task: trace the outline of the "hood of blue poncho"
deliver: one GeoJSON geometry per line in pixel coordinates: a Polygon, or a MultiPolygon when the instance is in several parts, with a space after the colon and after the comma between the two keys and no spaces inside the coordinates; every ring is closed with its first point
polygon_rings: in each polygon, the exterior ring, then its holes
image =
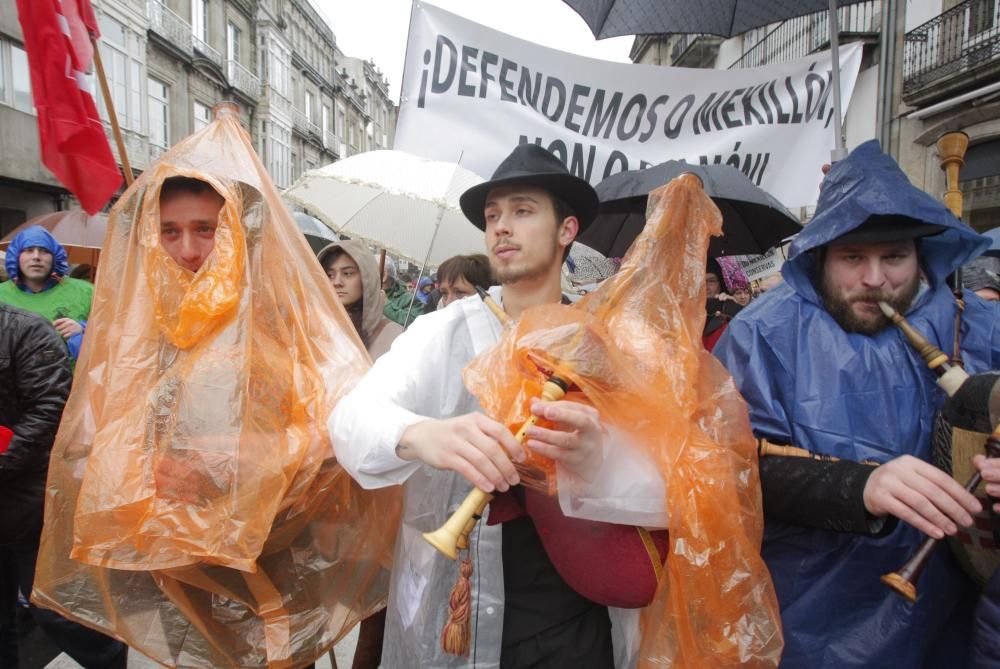
{"type": "Polygon", "coordinates": [[[944,227],[944,232],[921,238],[921,256],[922,268],[932,289],[936,289],[956,269],[982,253],[990,244],[990,240],[978,234],[957,218],[940,202],[911,184],[894,160],[882,152],[878,141],[872,140],[858,147],[845,159],[834,164],[823,182],[815,216],[792,243],[788,259],[782,267],[782,273],[787,283],[805,298],[818,303],[815,254],[809,252],[831,242],[860,226],[874,215],[904,216],[919,221],[944,227]]]}
{"type": "Polygon", "coordinates": [[[26,248],[39,247],[49,250],[53,256],[53,273],[61,277],[66,275],[70,269],[65,249],[45,228],[36,225],[29,227],[17,234],[8,247],[5,259],[5,268],[11,280],[19,278],[19,256],[26,248]]]}

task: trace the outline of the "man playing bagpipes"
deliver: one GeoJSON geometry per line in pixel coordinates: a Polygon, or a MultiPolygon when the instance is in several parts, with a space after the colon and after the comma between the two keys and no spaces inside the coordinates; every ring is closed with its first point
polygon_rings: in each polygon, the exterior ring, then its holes
{"type": "Polygon", "coordinates": [[[349,319],[257,157],[232,105],[222,104],[213,123],[177,144],[141,175],[116,204],[111,213],[89,329],[53,451],[46,491],[45,526],[32,600],[87,625],[108,632],[161,663],[172,667],[304,667],[326,651],[358,622],[383,607],[400,499],[396,491],[363,492],[335,462],[325,423],[335,401],[368,370],[369,361],[349,319]]]}
{"type": "MultiPolygon", "coordinates": [[[[677,382],[691,391],[679,425],[695,414],[705,430],[733,449],[721,458],[691,448],[715,468],[702,471],[706,489],[724,481],[721,505],[731,502],[736,510],[725,518],[737,528],[704,544],[673,530],[680,518],[699,517],[702,524],[715,527],[716,518],[692,502],[671,518],[666,500],[699,497],[691,480],[665,492],[666,470],[623,425],[606,424],[592,393],[579,393],[571,400],[508,402],[476,396],[496,378],[515,376],[509,351],[527,323],[562,317],[574,322],[582,312],[561,304],[560,266],[574,237],[597,213],[595,191],[542,148],[529,144],[517,147],[499,166],[491,180],[466,191],[460,199],[464,214],[485,233],[491,266],[501,285],[490,290],[496,313],[478,297],[468,297],[416,321],[336,408],[329,423],[340,463],[366,488],[405,483],[406,495],[390,591],[383,658],[386,667],[568,667],[582,669],[666,662],[676,667],[775,666],[782,645],[775,603],[758,551],[760,511],[752,446],[745,410],[723,369],[701,348],[700,337],[705,314],[703,272],[710,219],[719,233],[722,218],[701,191],[699,220],[692,222],[700,243],[659,250],[692,275],[670,304],[643,304],[664,319],[676,316],[673,332],[637,319],[607,320],[635,343],[654,342],[645,354],[659,365],[657,346],[667,340],[684,360],[707,360],[707,367],[691,366],[713,398],[699,405],[685,370],[677,370],[677,382]],[[496,496],[482,522],[468,528],[467,558],[459,565],[444,558],[420,536],[439,527],[470,491],[470,485],[496,496]],[[519,475],[526,461],[541,455],[554,461],[557,498],[540,493],[519,475]],[[662,560],[706,567],[697,575],[727,592],[687,597],[681,571],[660,575],[662,560]],[[523,445],[511,434],[517,430],[500,404],[510,404],[519,424],[531,415],[545,422],[528,429],[523,445]],[[609,605],[638,607],[650,603],[641,641],[635,613],[609,609],[609,605]],[[731,622],[710,612],[726,598],[742,611],[731,622]],[[468,644],[456,651],[450,634],[462,619],[468,627],[468,644]],[[593,553],[592,537],[609,528],[616,541],[593,553]],[[711,571],[720,553],[733,558],[733,573],[711,571]],[[635,583],[650,583],[645,601],[631,602],[635,583]],[[670,528],[671,544],[668,551],[665,532],[637,532],[639,527],[670,528]],[[733,443],[745,429],[744,453],[733,443]],[[633,539],[636,551],[618,550],[633,539]],[[573,526],[562,542],[555,536],[573,526]]],[[[555,327],[548,350],[568,350],[581,339],[624,363],[586,380],[575,377],[562,388],[607,382],[609,400],[630,404],[621,388],[672,383],[658,378],[616,384],[638,352],[606,348],[606,341],[590,335],[606,325],[591,313],[589,329],[555,327]]],[[[670,414],[635,416],[638,433],[670,432],[670,414]]],[[[622,290],[613,300],[644,299],[613,278],[605,286],[622,290]]],[[[598,290],[577,304],[599,309],[609,295],[598,290]]],[[[666,266],[642,274],[656,286],[669,280],[666,266]]],[[[626,258],[620,277],[641,280],[626,258]]]]}
{"type": "Polygon", "coordinates": [[[794,242],[782,272],[786,282],[740,312],[715,349],[748,402],[755,436],[772,443],[789,445],[835,459],[770,456],[761,458],[761,476],[767,525],[762,549],[778,593],[786,642],[782,668],[902,667],[965,667],[976,590],[947,549],[935,550],[923,571],[915,604],[908,603],[880,583],[880,577],[901,567],[926,534],[940,539],[970,525],[981,504],[950,476],[930,464],[935,417],[946,398],[924,360],[883,313],[877,302],[885,301],[939,348],[956,358],[972,376],[1000,366],[999,309],[966,291],[963,309],[946,283],[946,277],[989,245],[938,202],[910,184],[895,162],[870,141],[833,166],[824,182],[814,219],[794,242]]]}

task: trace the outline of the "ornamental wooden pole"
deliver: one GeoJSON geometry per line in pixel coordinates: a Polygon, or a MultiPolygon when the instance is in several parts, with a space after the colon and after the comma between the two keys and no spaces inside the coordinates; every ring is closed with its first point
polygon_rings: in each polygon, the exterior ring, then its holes
{"type": "Polygon", "coordinates": [[[90,37],[94,54],[94,64],[111,124],[113,133],[117,146],[127,187],[133,184],[133,174],[129,163],[127,154],[111,95],[101,57],[98,42],[92,34],[90,37]]]}

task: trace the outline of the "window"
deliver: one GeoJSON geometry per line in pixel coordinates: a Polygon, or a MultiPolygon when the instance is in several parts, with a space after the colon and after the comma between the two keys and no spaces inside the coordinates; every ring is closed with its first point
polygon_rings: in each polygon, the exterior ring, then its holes
{"type": "Polygon", "coordinates": [[[34,111],[31,91],[30,74],[26,53],[24,49],[11,43],[10,47],[11,59],[11,85],[13,106],[20,111],[30,113],[34,111]]]}
{"type": "Polygon", "coordinates": [[[212,114],[211,109],[207,106],[195,101],[193,105],[194,109],[194,119],[193,130],[196,132],[202,129],[211,123],[212,119],[212,114]]]}
{"type": "Polygon", "coordinates": [[[166,84],[153,77],[148,77],[148,108],[149,140],[151,145],[158,148],[162,151],[170,146],[169,133],[169,90],[166,84]]]}
{"type": "Polygon", "coordinates": [[[996,10],[994,5],[997,0],[973,0],[969,9],[970,14],[969,19],[969,31],[970,35],[976,35],[989,29],[994,26],[996,10]]]}
{"type": "Polygon", "coordinates": [[[305,91],[305,109],[304,109],[307,121],[312,123],[314,118],[313,113],[313,97],[311,91],[305,91]]]}
{"type": "MultiPolygon", "coordinates": [[[[126,28],[126,26],[106,14],[102,14],[99,21],[102,35],[100,47],[112,100],[120,125],[132,131],[141,132],[143,128],[142,110],[143,86],[146,77],[144,58],[145,46],[139,34],[126,28]]],[[[103,95],[96,95],[101,119],[108,122],[109,118],[104,102],[103,95]]]]}
{"type": "Polygon", "coordinates": [[[191,5],[191,20],[192,30],[194,37],[204,43],[207,42],[207,11],[208,0],[192,0],[191,5]]]}
{"type": "Polygon", "coordinates": [[[276,186],[280,188],[285,188],[291,185],[291,163],[292,159],[291,148],[291,129],[279,123],[273,121],[265,124],[267,135],[267,167],[276,186]]]}
{"type": "Polygon", "coordinates": [[[227,59],[231,61],[240,62],[240,52],[241,30],[231,22],[227,24],[227,59]]]}
{"type": "Polygon", "coordinates": [[[290,52],[283,45],[272,39],[270,43],[269,55],[270,59],[269,76],[269,84],[279,94],[287,98],[289,94],[290,72],[289,61],[290,63],[290,52]]]}
{"type": "Polygon", "coordinates": [[[337,113],[335,123],[337,137],[342,139],[345,137],[344,128],[346,112],[344,105],[338,103],[337,108],[337,113]]]}
{"type": "Polygon", "coordinates": [[[322,110],[322,130],[325,132],[332,129],[331,122],[331,108],[327,105],[323,105],[322,110]]]}

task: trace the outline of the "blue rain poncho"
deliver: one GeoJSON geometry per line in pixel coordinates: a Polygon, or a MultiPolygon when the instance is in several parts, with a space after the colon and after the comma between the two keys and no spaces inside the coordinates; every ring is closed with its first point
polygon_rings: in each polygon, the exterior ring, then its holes
{"type": "MultiPolygon", "coordinates": [[[[895,214],[946,227],[945,232],[920,239],[920,254],[926,282],[905,317],[943,351],[952,352],[957,304],[945,277],[984,250],[990,243],[955,218],[943,205],[911,185],[892,159],[882,154],[875,141],[859,146],[848,158],[834,165],[824,183],[814,219],[797,238],[781,271],[786,282],[749,306],[734,319],[714,351],[730,371],[748,404],[755,436],[847,459],[885,462],[906,453],[929,461],[933,420],[944,399],[933,374],[894,326],[872,336],[845,332],[825,310],[816,288],[817,270],[813,250],[827,244],[878,214],[895,214]]],[[[903,522],[886,536],[871,538],[767,521],[762,551],[772,575],[782,611],[785,640],[782,668],[909,667],[961,666],[967,653],[973,588],[944,546],[937,550],[918,582],[919,601],[912,605],[880,583],[879,576],[900,568],[924,536],[903,522]],[[935,663],[932,657],[952,657],[945,663],[935,663]]],[[[961,328],[962,358],[969,373],[1000,368],[1000,332],[997,328],[998,307],[967,293],[961,328]]]]}

